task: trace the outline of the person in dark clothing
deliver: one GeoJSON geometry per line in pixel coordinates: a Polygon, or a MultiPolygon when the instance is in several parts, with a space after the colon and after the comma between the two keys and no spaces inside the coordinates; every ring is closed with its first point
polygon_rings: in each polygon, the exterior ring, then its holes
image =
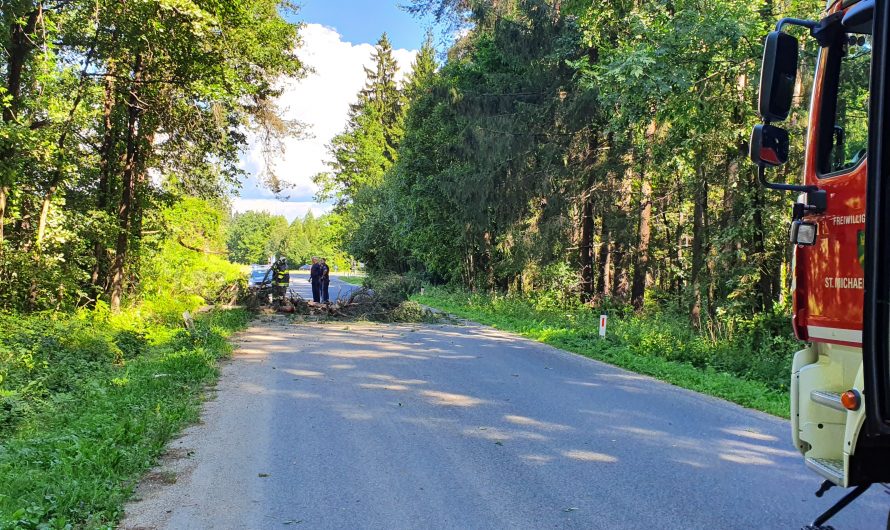
{"type": "Polygon", "coordinates": [[[321,280],[320,284],[321,290],[321,299],[323,303],[329,303],[329,287],[330,281],[329,272],[330,272],[329,268],[326,264],[325,258],[320,258],[320,276],[321,280]]]}
{"type": "Polygon", "coordinates": [[[290,276],[285,257],[277,261],[273,267],[274,273],[274,277],[273,281],[275,294],[277,298],[283,298],[287,293],[290,281],[290,276]]]}
{"type": "Polygon", "coordinates": [[[309,282],[311,283],[312,289],[313,302],[317,303],[320,301],[321,291],[321,269],[319,261],[317,257],[312,257],[312,265],[310,269],[310,278],[309,282]]]}

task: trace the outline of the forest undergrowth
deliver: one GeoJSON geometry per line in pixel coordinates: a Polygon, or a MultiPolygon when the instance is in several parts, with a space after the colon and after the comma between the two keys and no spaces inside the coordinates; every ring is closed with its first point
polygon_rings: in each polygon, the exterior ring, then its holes
{"type": "Polygon", "coordinates": [[[116,314],[101,305],[96,309],[70,313],[0,314],[0,528],[114,528],[124,503],[142,474],[153,465],[170,439],[185,425],[197,420],[204,390],[217,379],[217,360],[232,352],[226,337],[245,327],[251,315],[243,309],[216,309],[196,315],[192,329],[185,329],[179,312],[137,307],[116,314]]]}

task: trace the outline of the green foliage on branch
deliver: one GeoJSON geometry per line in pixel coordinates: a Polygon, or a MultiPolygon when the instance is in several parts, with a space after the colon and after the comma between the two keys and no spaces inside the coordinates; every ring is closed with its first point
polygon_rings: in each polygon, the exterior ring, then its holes
{"type": "MultiPolygon", "coordinates": [[[[238,161],[250,131],[262,141],[263,153],[270,156],[283,137],[300,133],[301,124],[283,119],[275,104],[280,76],[301,77],[305,69],[294,53],[299,43],[298,26],[285,20],[291,5],[274,0],[211,2],[188,0],[160,0],[145,2],[76,0],[57,2],[25,0],[4,3],[0,13],[0,72],[0,225],[0,308],[29,311],[90,305],[106,299],[115,310],[137,299],[146,261],[163,246],[163,237],[188,245],[189,234],[166,233],[162,212],[181,199],[205,199],[219,212],[227,207],[220,203],[244,175],[238,161]]],[[[281,186],[274,174],[265,173],[266,184],[277,192],[281,186]]]]}
{"type": "Polygon", "coordinates": [[[159,212],[158,223],[162,227],[157,238],[146,238],[143,242],[143,261],[140,280],[140,294],[142,305],[152,310],[179,313],[189,308],[209,305],[234,303],[245,287],[245,272],[243,268],[230,262],[227,258],[225,239],[227,215],[221,204],[194,198],[186,198],[159,212]]]}

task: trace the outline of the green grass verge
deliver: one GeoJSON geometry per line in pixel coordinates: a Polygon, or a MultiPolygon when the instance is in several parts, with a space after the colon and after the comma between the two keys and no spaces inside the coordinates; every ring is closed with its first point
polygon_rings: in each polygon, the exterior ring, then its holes
{"type": "Polygon", "coordinates": [[[776,362],[755,363],[748,358],[744,371],[741,366],[747,360],[733,358],[750,353],[745,351],[731,352],[744,342],[732,341],[708,345],[708,341],[690,334],[689,330],[677,330],[677,324],[635,317],[624,320],[610,317],[608,338],[602,340],[598,335],[598,315],[587,309],[561,310],[537,310],[532,301],[506,297],[474,295],[427,287],[424,295],[413,295],[413,300],[464,318],[507,331],[572,352],[662,380],[678,386],[731,401],[746,407],[787,418],[789,414],[788,374],[786,358],[793,352],[794,343],[783,338],[774,341],[776,362]],[[760,375],[762,379],[744,376],[715,368],[714,364],[733,367],[739,371],[760,375]],[[696,363],[683,361],[685,357],[695,359],[696,363]]]}
{"type": "Polygon", "coordinates": [[[347,283],[355,285],[363,285],[366,277],[364,276],[349,276],[337,275],[336,277],[340,280],[347,283]]]}
{"type": "Polygon", "coordinates": [[[242,309],[214,311],[197,316],[192,332],[137,316],[54,315],[22,316],[0,314],[0,528],[113,528],[122,513],[122,507],[142,474],[153,465],[168,441],[186,424],[198,420],[203,389],[217,380],[217,360],[232,351],[226,337],[246,327],[251,315],[242,309]]]}

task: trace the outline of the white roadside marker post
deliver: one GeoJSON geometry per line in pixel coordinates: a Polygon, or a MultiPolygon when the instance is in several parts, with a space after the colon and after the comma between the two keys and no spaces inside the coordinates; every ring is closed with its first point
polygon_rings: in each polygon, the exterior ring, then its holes
{"type": "Polygon", "coordinates": [[[605,338],[606,334],[607,316],[607,315],[602,314],[604,315],[600,315],[599,328],[599,334],[601,338],[605,338]]]}

